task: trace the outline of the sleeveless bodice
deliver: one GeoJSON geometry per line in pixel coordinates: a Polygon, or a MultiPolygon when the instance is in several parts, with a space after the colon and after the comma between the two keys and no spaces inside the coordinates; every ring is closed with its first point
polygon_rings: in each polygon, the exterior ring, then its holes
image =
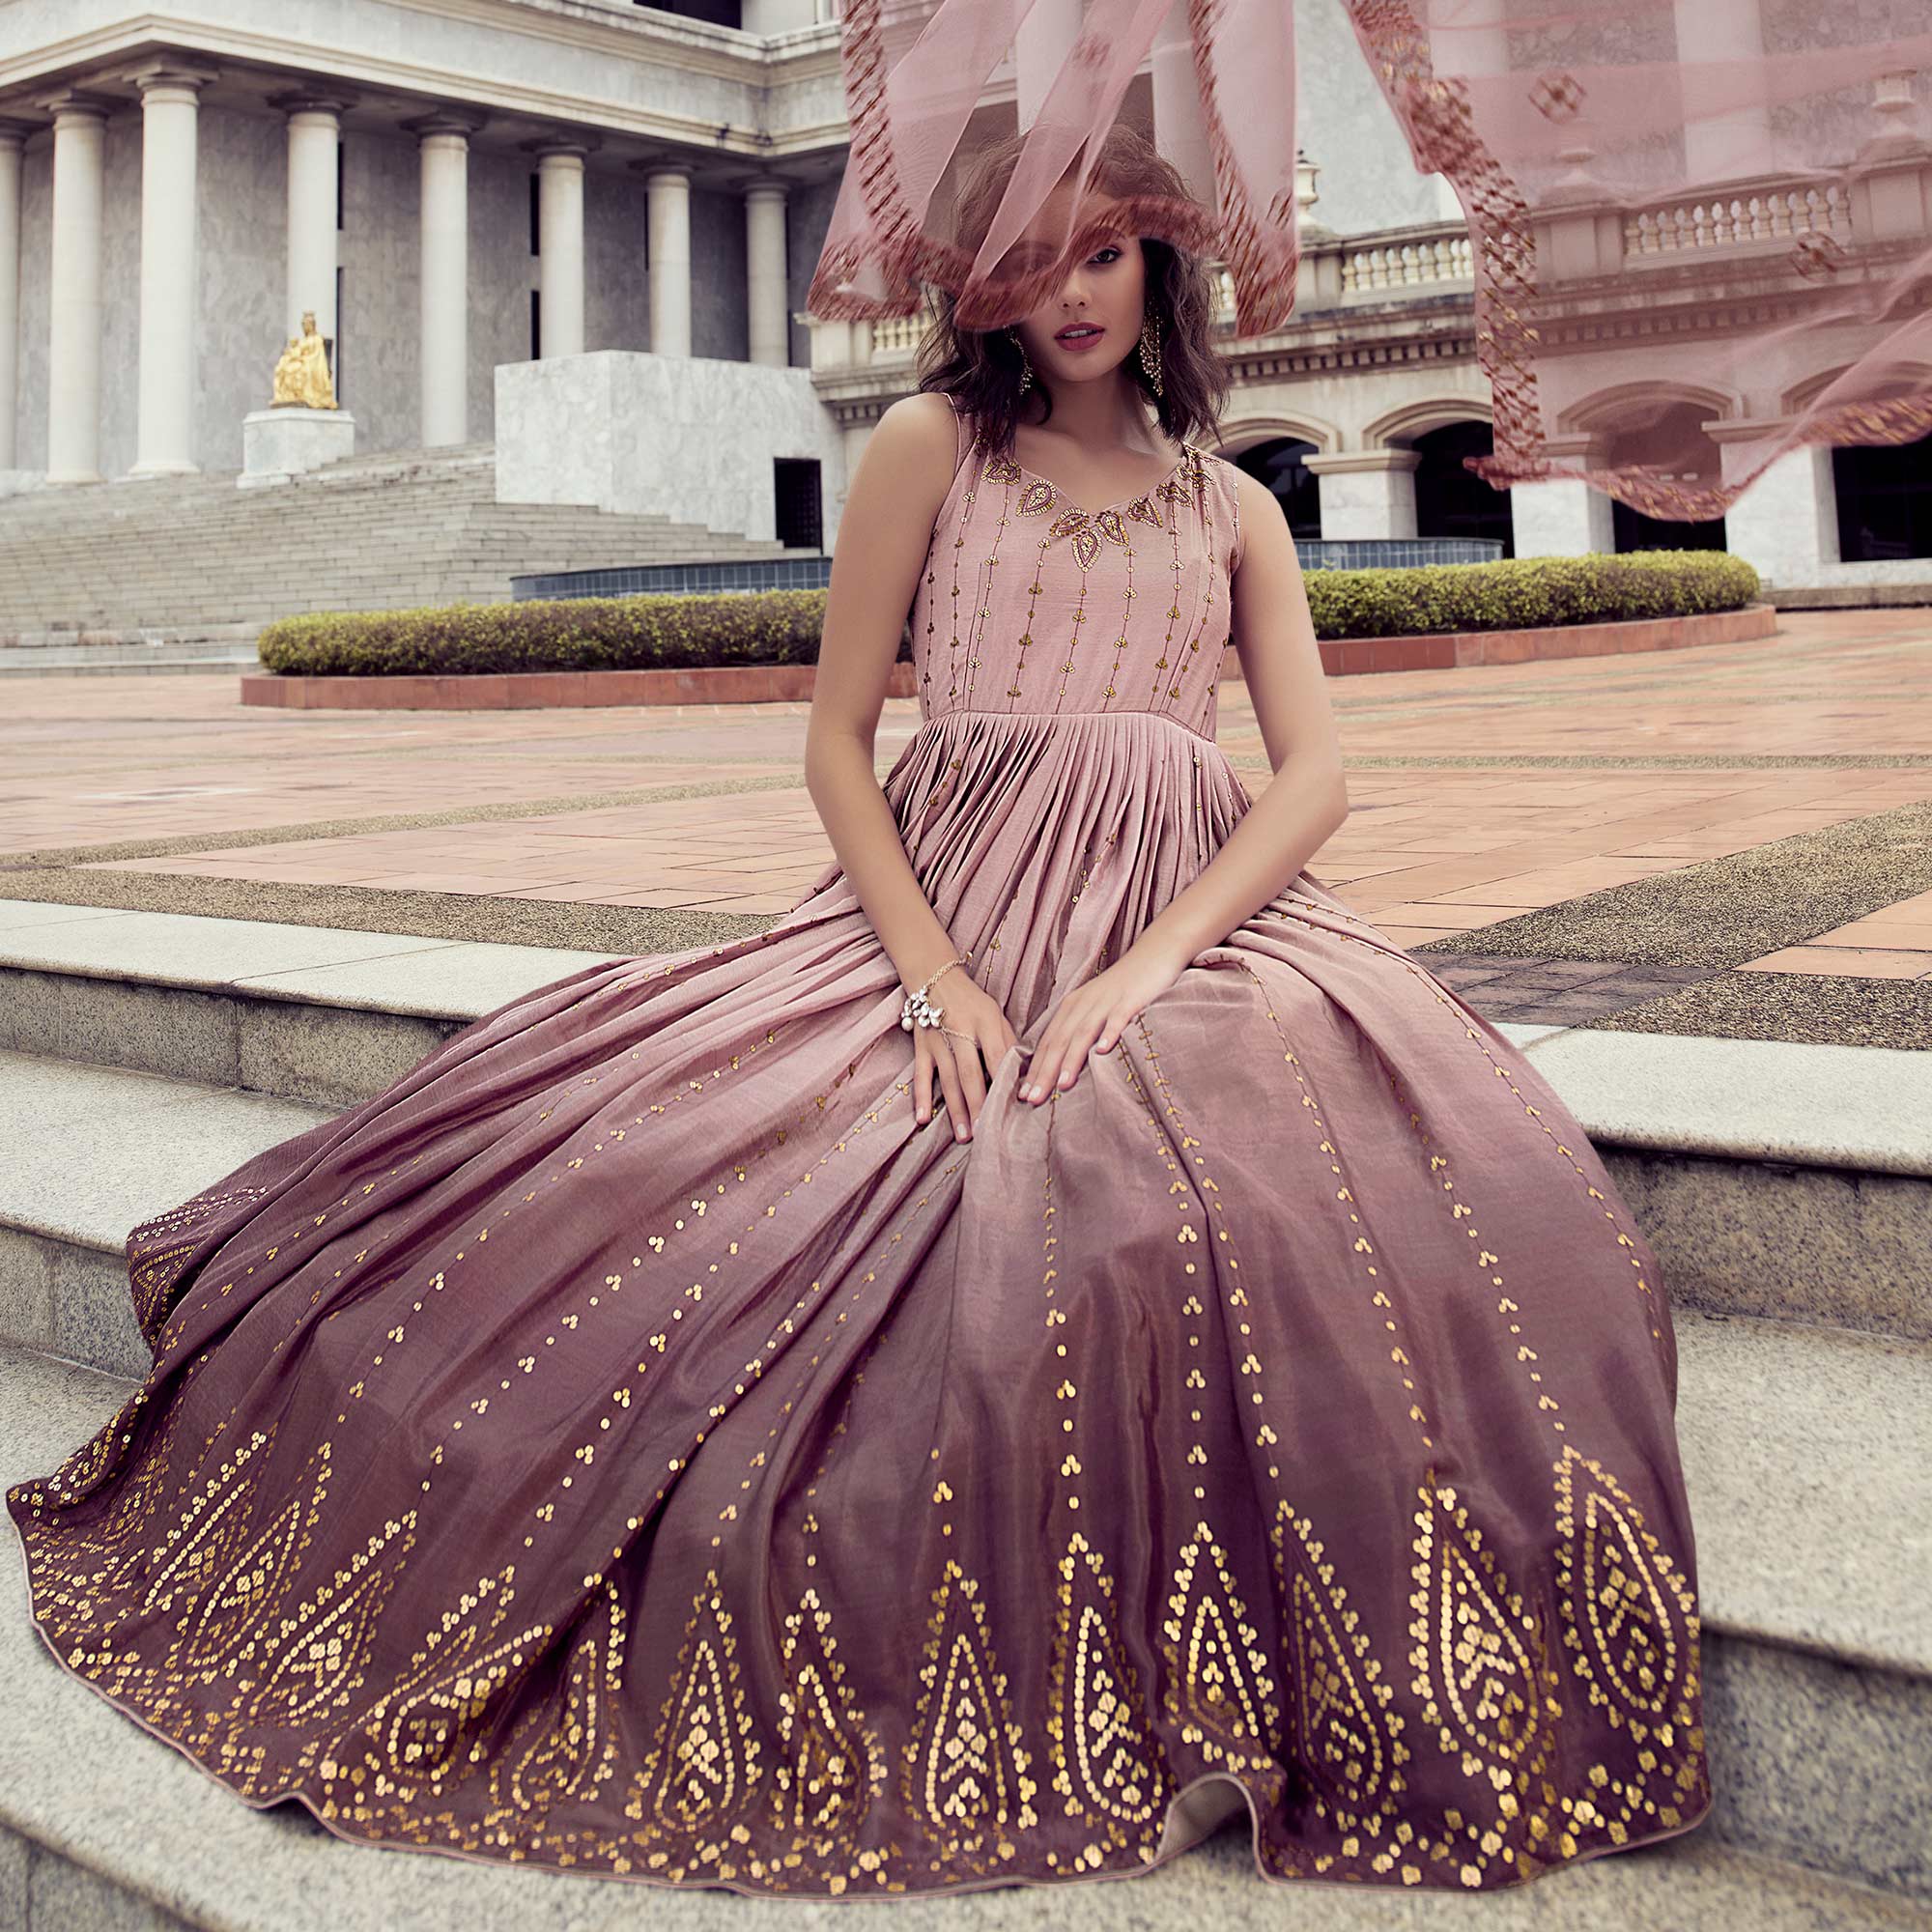
{"type": "Polygon", "coordinates": [[[1053,714],[1153,713],[1211,741],[1216,733],[1216,687],[1229,634],[1231,577],[1240,554],[1235,466],[1189,443],[1167,476],[1136,498],[1091,508],[1075,504],[1056,486],[1009,456],[989,452],[970,417],[955,405],[955,475],[937,516],[911,611],[916,682],[923,721],[956,712],[1053,714]]]}
{"type": "Polygon", "coordinates": [[[1229,633],[1231,580],[1240,553],[1234,466],[1188,445],[1162,481],[1133,499],[1093,507],[1074,504],[1049,480],[988,448],[956,404],[955,475],[938,513],[911,609],[920,724],[882,783],[918,879],[960,946],[976,946],[975,973],[1022,1027],[1035,1023],[1058,991],[1121,952],[1158,910],[1207,865],[1253,803],[1216,739],[1216,689],[1229,633]]]}

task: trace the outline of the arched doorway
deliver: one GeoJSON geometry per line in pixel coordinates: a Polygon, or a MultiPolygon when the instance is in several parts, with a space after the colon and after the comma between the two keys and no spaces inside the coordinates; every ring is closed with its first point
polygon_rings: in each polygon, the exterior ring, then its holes
{"type": "Polygon", "coordinates": [[[1464,457],[1491,455],[1493,445],[1492,428],[1486,422],[1470,420],[1449,423],[1408,440],[1421,459],[1413,475],[1417,537],[1492,539],[1501,541],[1503,557],[1515,555],[1511,492],[1494,488],[1464,468],[1464,457]]]}
{"type": "MultiPolygon", "coordinates": [[[[1717,414],[1712,404],[1702,399],[1659,399],[1639,427],[1632,422],[1633,410],[1619,412],[1623,427],[1611,429],[1605,439],[1606,462],[1612,467],[1642,464],[1668,478],[1707,487],[1721,483],[1720,451],[1702,427],[1717,414]]],[[[1725,550],[1728,546],[1723,517],[1695,523],[1652,517],[1612,497],[1613,550],[1619,554],[1640,550],[1725,550]]]]}
{"type": "Polygon", "coordinates": [[[1235,460],[1238,468],[1262,480],[1281,503],[1292,534],[1296,539],[1319,539],[1321,535],[1320,479],[1306,469],[1306,458],[1317,453],[1317,444],[1302,438],[1275,437],[1239,452],[1235,460]]]}
{"type": "Polygon", "coordinates": [[[1932,556],[1932,434],[1904,444],[1834,446],[1831,452],[1841,562],[1858,562],[1932,556]]]}

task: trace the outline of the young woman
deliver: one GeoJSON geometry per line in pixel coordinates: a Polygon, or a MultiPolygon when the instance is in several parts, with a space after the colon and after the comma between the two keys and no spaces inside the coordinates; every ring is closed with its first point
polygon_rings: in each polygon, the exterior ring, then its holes
{"type": "MultiPolygon", "coordinates": [[[[854,476],[838,540],[806,763],[838,860],[776,925],[729,944],[592,966],[484,1016],[367,1104],[270,1151],[129,1238],[133,1292],[156,1359],[145,1384],[60,1470],[9,1492],[40,1630],[60,1664],[257,1806],[294,1798],[346,1839],[664,1884],[813,1896],[926,1893],[1143,1873],[1244,1810],[1263,1879],[1488,1889],[1691,1827],[1706,1809],[1691,1541],[1673,1431],[1675,1352],[1658,1264],[1577,1124],[1520,1051],[1306,869],[1348,810],[1341,758],[1289,533],[1271,495],[1204,446],[1218,384],[1201,263],[1122,226],[1010,333],[939,328],[922,390],[887,410],[854,476]],[[1216,689],[1231,638],[1276,771],[1253,799],[1215,742],[1216,689]],[[872,734],[909,610],[921,724],[881,783],[872,734]]],[[[1125,136],[1098,163],[1122,206],[1166,163],[1125,136]]]]}

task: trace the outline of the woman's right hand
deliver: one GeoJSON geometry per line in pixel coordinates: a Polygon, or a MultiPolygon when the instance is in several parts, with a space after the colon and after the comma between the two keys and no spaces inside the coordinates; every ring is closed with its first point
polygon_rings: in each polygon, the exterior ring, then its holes
{"type": "Polygon", "coordinates": [[[933,1116],[933,1082],[936,1073],[956,1140],[969,1140],[984,1102],[990,1072],[1019,1040],[1000,1005],[969,977],[964,967],[954,967],[931,986],[927,999],[943,1009],[940,1027],[913,1026],[915,1052],[914,1094],[917,1124],[924,1125],[933,1116]]]}

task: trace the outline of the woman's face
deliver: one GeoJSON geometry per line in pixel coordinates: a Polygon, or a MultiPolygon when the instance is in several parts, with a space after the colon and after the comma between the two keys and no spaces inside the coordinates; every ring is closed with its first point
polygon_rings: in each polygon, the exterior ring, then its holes
{"type": "Polygon", "coordinates": [[[1013,326],[1036,372],[1057,384],[1109,379],[1129,355],[1136,353],[1145,310],[1146,264],[1139,238],[1125,231],[1104,237],[1068,273],[1058,291],[1026,320],[1013,326]],[[1062,332],[1078,325],[1098,331],[1069,340],[1062,332]]]}

